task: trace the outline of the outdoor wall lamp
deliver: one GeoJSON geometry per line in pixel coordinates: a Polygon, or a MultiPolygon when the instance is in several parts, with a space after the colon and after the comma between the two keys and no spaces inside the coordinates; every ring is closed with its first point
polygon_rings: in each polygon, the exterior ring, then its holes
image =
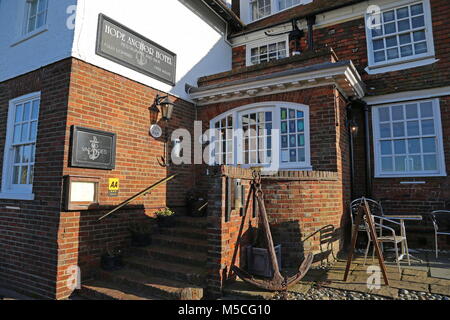
{"type": "Polygon", "coordinates": [[[164,156],[157,160],[161,167],[170,167],[170,160],[168,144],[169,142],[169,136],[168,127],[167,123],[171,120],[173,113],[174,108],[174,104],[170,100],[168,96],[162,96],[158,95],[155,99],[154,105],[150,109],[150,113],[156,113],[156,118],[158,112],[156,110],[160,109],[162,117],[166,124],[164,142],[164,156]],[[152,110],[153,107],[153,112],[152,110]]]}
{"type": "Polygon", "coordinates": [[[171,120],[174,108],[174,104],[170,101],[168,96],[163,96],[157,95],[156,99],[155,100],[155,105],[160,107],[162,115],[162,119],[167,122],[171,120]]]}
{"type": "Polygon", "coordinates": [[[350,131],[353,137],[356,137],[357,136],[359,131],[359,127],[356,121],[355,120],[351,120],[349,123],[350,129],[350,131]]]}

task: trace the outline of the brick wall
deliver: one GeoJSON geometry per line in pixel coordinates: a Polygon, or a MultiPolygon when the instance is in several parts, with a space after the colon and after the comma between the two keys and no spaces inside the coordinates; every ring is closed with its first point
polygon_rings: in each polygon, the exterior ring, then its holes
{"type": "MultiPolygon", "coordinates": [[[[68,288],[67,281],[70,277],[69,266],[81,266],[83,280],[88,279],[99,266],[100,257],[108,247],[112,249],[127,247],[129,239],[128,225],[130,221],[138,219],[152,223],[154,211],[167,205],[182,213],[184,208],[186,192],[194,186],[195,176],[191,166],[186,165],[169,168],[160,167],[157,160],[165,152],[162,139],[156,140],[149,135],[150,119],[149,109],[157,94],[163,93],[107,71],[74,59],[69,59],[0,84],[0,113],[3,119],[7,118],[9,100],[36,91],[41,91],[41,103],[39,129],[37,143],[34,190],[36,201],[0,201],[0,280],[2,284],[31,295],[46,298],[64,299],[70,295],[72,290],[68,288]],[[69,167],[69,158],[72,124],[117,133],[116,167],[113,171],[75,168],[69,167]],[[63,196],[63,177],[70,175],[100,178],[99,209],[79,212],[65,212],[63,196]],[[181,174],[177,179],[157,189],[143,198],[137,200],[110,218],[98,223],[98,218],[120,203],[159,180],[173,173],[181,174]],[[115,198],[108,197],[108,178],[119,178],[121,187],[119,197],[115,198]],[[20,207],[20,210],[5,209],[6,206],[20,207]]],[[[171,97],[176,105],[173,117],[169,124],[171,130],[175,128],[187,128],[192,134],[195,115],[193,104],[171,97]]],[[[6,129],[6,120],[0,123],[0,142],[4,144],[6,129]]],[[[4,154],[0,154],[1,162],[4,154]]]]}
{"type": "MultiPolygon", "coordinates": [[[[337,172],[301,172],[288,171],[280,172],[274,176],[264,177],[262,187],[264,194],[265,203],[275,245],[282,244],[282,267],[298,267],[304,259],[304,254],[311,252],[315,254],[315,263],[320,263],[332,261],[342,247],[343,231],[346,219],[342,183],[337,172]]],[[[259,225],[258,213],[253,211],[253,196],[249,195],[252,176],[251,170],[233,167],[221,166],[219,167],[210,167],[210,175],[204,178],[209,184],[208,234],[208,275],[207,279],[208,293],[212,296],[220,296],[223,285],[228,281],[235,278],[235,274],[230,271],[233,264],[246,270],[247,266],[245,247],[257,243],[259,225]],[[232,210],[228,221],[227,217],[227,199],[226,192],[227,178],[234,179],[240,179],[245,187],[245,196],[246,212],[243,216],[238,210],[232,210]]]]}
{"type": "Polygon", "coordinates": [[[313,171],[311,172],[281,172],[276,176],[265,178],[263,185],[266,206],[275,242],[282,245],[282,251],[283,265],[298,268],[302,261],[305,253],[311,252],[315,254],[315,262],[322,262],[333,259],[333,253],[335,256],[341,248],[341,240],[344,236],[345,206],[342,182],[336,172],[325,172],[313,171]]]}
{"type": "MultiPolygon", "coordinates": [[[[446,23],[450,18],[450,3],[445,0],[431,0],[431,7],[436,59],[440,60],[432,65],[375,75],[368,75],[364,70],[368,65],[366,36],[364,19],[362,18],[322,28],[315,27],[314,32],[314,44],[316,50],[326,47],[333,48],[340,60],[352,60],[367,85],[368,93],[372,95],[377,95],[412,90],[417,90],[449,85],[450,73],[450,39],[446,23]]],[[[302,6],[298,6],[267,18],[250,25],[247,31],[270,26],[291,17],[301,16],[304,14],[302,6]]],[[[233,68],[242,68],[245,64],[245,46],[234,47],[233,56],[233,68]]],[[[306,39],[302,39],[302,50],[307,50],[306,39]]],[[[332,1],[327,4],[329,8],[334,5],[332,1]]]]}
{"type": "MultiPolygon", "coordinates": [[[[315,252],[317,262],[332,259],[334,254],[342,248],[344,237],[347,232],[347,209],[350,199],[350,167],[346,101],[332,85],[281,94],[270,95],[198,107],[198,119],[203,121],[203,126],[209,129],[209,120],[232,109],[249,104],[270,101],[285,101],[308,105],[310,109],[311,157],[314,172],[291,172],[281,173],[277,176],[264,180],[265,199],[275,241],[282,244],[282,254],[285,265],[298,267],[303,257],[304,252],[315,252]]],[[[208,278],[216,287],[222,285],[230,265],[226,251],[233,251],[232,247],[235,243],[233,235],[243,219],[234,213],[229,226],[216,217],[223,217],[224,211],[225,174],[221,170],[219,178],[212,179],[204,176],[207,168],[198,166],[198,186],[204,181],[209,181],[204,188],[215,197],[214,207],[209,207],[210,212],[218,212],[210,220],[210,234],[214,234],[215,241],[231,249],[211,250],[215,254],[216,264],[210,269],[213,274],[208,278]],[[221,257],[219,266],[219,254],[221,257]]],[[[207,171],[212,172],[210,167],[207,171]]]]}
{"type": "Polygon", "coordinates": [[[244,268],[246,264],[245,257],[245,250],[246,246],[251,244],[253,239],[253,234],[252,230],[258,226],[258,219],[253,214],[253,200],[249,199],[250,187],[251,171],[234,167],[210,167],[210,176],[204,177],[209,188],[208,196],[209,198],[208,215],[207,219],[208,223],[208,239],[207,286],[208,294],[212,297],[219,297],[223,294],[221,291],[226,281],[234,278],[235,276],[230,268],[234,265],[244,268]],[[232,210],[228,219],[226,219],[227,214],[226,195],[226,183],[227,178],[234,179],[241,179],[242,184],[245,188],[245,198],[246,208],[245,213],[241,214],[240,210],[232,210]]]}
{"type": "MultiPolygon", "coordinates": [[[[61,220],[58,239],[60,249],[58,265],[58,298],[64,298],[72,292],[64,285],[68,277],[67,268],[73,265],[80,265],[83,279],[89,278],[99,265],[100,256],[105,253],[106,247],[114,248],[127,247],[129,238],[128,225],[131,220],[148,220],[151,224],[154,212],[161,207],[169,206],[182,214],[185,204],[185,193],[194,186],[195,178],[191,166],[187,165],[165,168],[159,165],[157,159],[164,155],[164,144],[161,139],[157,140],[149,135],[150,121],[149,109],[157,94],[165,94],[156,90],[81,61],[74,59],[72,69],[65,143],[63,175],[91,176],[100,178],[100,190],[99,201],[103,210],[93,210],[81,212],[61,212],[61,220]],[[116,169],[110,171],[73,168],[69,167],[70,127],[75,125],[117,133],[116,169]],[[146,196],[136,200],[127,208],[116,213],[114,217],[98,222],[98,218],[110,209],[156,182],[173,173],[180,173],[179,177],[165,185],[159,187],[146,196]],[[115,198],[108,197],[108,178],[119,178],[121,187],[119,197],[115,198]]],[[[172,119],[168,124],[171,130],[179,128],[186,128],[193,134],[193,127],[195,116],[193,105],[171,96],[176,105],[172,119]]],[[[165,124],[160,121],[160,125],[164,128],[165,124]]]]}
{"type": "MultiPolygon", "coordinates": [[[[198,83],[199,86],[207,86],[244,79],[248,79],[263,75],[291,69],[314,65],[317,64],[337,61],[337,57],[331,48],[325,48],[305,53],[301,55],[289,57],[285,59],[273,61],[261,64],[245,67],[245,47],[244,50],[239,53],[244,55],[244,57],[238,58],[240,64],[244,61],[242,66],[236,69],[234,68],[230,71],[220,73],[199,78],[198,83]]],[[[233,56],[237,53],[234,51],[233,56]]]]}
{"type": "MultiPolygon", "coordinates": [[[[41,69],[7,81],[0,84],[0,118],[5,120],[0,122],[0,145],[4,147],[5,141],[7,116],[9,100],[34,92],[41,91],[41,102],[39,118],[39,131],[37,136],[36,155],[36,162],[34,174],[34,187],[35,201],[27,201],[0,200],[0,282],[4,286],[13,288],[28,295],[54,299],[56,292],[56,286],[57,258],[59,249],[57,241],[57,233],[59,226],[62,178],[62,162],[64,158],[67,108],[71,60],[64,60],[41,69]],[[6,206],[21,208],[18,210],[8,210],[6,206]]],[[[0,167],[3,167],[3,156],[4,148],[0,148],[0,167]]]]}

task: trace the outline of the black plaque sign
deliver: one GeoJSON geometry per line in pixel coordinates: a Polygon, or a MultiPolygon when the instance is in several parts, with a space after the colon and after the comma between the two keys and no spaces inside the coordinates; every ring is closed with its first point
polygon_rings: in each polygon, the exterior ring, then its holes
{"type": "Polygon", "coordinates": [[[115,168],[116,138],[116,134],[107,132],[74,126],[73,128],[72,141],[72,149],[71,166],[75,167],[88,168],[111,170],[115,168]]]}
{"type": "Polygon", "coordinates": [[[176,73],[176,55],[168,50],[106,16],[100,13],[99,18],[96,51],[97,54],[122,65],[171,85],[175,85],[176,73]]]}

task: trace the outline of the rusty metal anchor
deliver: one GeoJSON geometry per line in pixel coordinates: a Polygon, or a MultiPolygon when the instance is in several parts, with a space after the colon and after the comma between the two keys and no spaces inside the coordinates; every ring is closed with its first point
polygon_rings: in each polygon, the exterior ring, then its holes
{"type": "Polygon", "coordinates": [[[253,186],[259,209],[259,216],[262,221],[270,258],[270,261],[274,271],[273,279],[265,280],[255,279],[252,275],[236,266],[232,266],[232,270],[244,281],[260,288],[272,291],[286,291],[291,286],[299,282],[306,274],[309,270],[313,261],[313,254],[309,253],[305,258],[300,267],[297,274],[291,277],[284,277],[281,275],[277,259],[273,240],[268,219],[266,208],[264,202],[264,198],[261,186],[261,173],[260,169],[253,169],[253,186]]]}

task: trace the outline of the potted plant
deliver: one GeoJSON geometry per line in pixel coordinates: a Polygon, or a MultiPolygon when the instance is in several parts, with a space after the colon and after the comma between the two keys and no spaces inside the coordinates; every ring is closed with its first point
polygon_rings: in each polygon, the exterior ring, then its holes
{"type": "Polygon", "coordinates": [[[151,226],[147,223],[132,222],[129,226],[129,230],[131,234],[131,242],[132,246],[139,247],[143,247],[147,246],[151,244],[151,226]]]}
{"type": "Polygon", "coordinates": [[[101,256],[101,268],[104,270],[109,271],[113,271],[118,270],[124,267],[123,258],[123,256],[121,250],[112,250],[107,247],[106,250],[106,253],[101,256]]]}
{"type": "MultiPolygon", "coordinates": [[[[261,228],[258,228],[258,232],[257,239],[254,244],[246,247],[247,263],[248,272],[253,275],[271,278],[273,277],[274,271],[271,262],[269,251],[267,248],[268,247],[262,233],[261,228]]],[[[281,260],[281,245],[275,245],[275,251],[278,263],[280,271],[282,267],[281,260]]]]}
{"type": "Polygon", "coordinates": [[[175,219],[174,221],[175,213],[171,209],[166,207],[166,208],[157,211],[156,214],[157,219],[157,223],[160,228],[169,228],[174,226],[175,224],[175,219]]]}
{"type": "Polygon", "coordinates": [[[205,196],[200,192],[193,190],[191,190],[187,193],[186,198],[186,202],[187,214],[188,216],[197,217],[202,217],[206,216],[207,209],[208,205],[208,201],[206,196],[205,196]]]}

